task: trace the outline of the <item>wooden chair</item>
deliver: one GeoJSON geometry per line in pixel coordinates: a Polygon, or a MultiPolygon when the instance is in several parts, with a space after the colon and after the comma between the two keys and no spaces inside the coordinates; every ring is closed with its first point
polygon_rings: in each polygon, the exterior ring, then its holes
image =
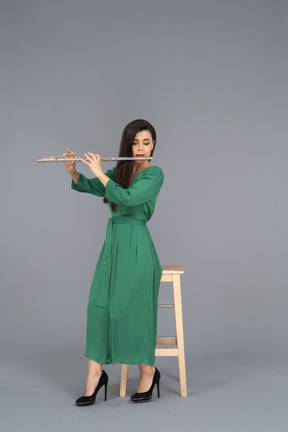
{"type": "MultiPolygon", "coordinates": [[[[158,307],[174,307],[175,317],[176,337],[157,337],[156,341],[156,345],[174,345],[177,347],[161,348],[156,347],[155,356],[174,356],[178,357],[179,378],[181,393],[182,398],[187,396],[186,371],[185,362],[184,341],[182,308],[181,291],[180,275],[184,273],[184,268],[180,265],[162,265],[162,273],[161,282],[172,282],[174,303],[167,305],[159,304],[158,307]]],[[[120,395],[122,397],[126,395],[126,387],[129,370],[129,365],[122,364],[121,372],[120,395]]]]}

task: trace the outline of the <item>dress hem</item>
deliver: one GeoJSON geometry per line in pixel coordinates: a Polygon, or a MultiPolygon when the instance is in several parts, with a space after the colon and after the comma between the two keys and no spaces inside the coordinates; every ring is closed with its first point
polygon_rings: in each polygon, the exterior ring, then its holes
{"type": "Polygon", "coordinates": [[[100,364],[106,364],[104,365],[115,364],[128,364],[126,365],[140,364],[144,363],[153,366],[155,362],[155,357],[153,362],[141,359],[134,361],[120,360],[118,359],[109,361],[105,360],[106,361],[100,361],[99,359],[93,358],[89,355],[85,353],[84,356],[100,364]]]}

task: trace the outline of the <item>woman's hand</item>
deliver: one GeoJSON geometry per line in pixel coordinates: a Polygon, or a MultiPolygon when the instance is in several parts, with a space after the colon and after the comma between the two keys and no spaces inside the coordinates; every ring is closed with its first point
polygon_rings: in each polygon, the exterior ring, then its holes
{"type": "Polygon", "coordinates": [[[101,158],[100,155],[88,152],[88,154],[86,153],[84,154],[85,158],[86,159],[82,159],[82,162],[89,166],[89,167],[95,176],[98,178],[104,175],[100,162],[101,158]]]}
{"type": "MultiPolygon", "coordinates": [[[[70,161],[72,162],[64,162],[64,163],[66,170],[71,176],[76,185],[77,184],[79,179],[80,175],[76,170],[76,162],[74,161],[70,161]]],[[[64,152],[63,157],[70,157],[72,158],[76,156],[77,155],[73,152],[67,149],[67,153],[65,153],[64,152]]]]}
{"type": "Polygon", "coordinates": [[[82,162],[89,166],[89,167],[93,173],[102,183],[106,188],[107,182],[111,179],[106,175],[105,175],[102,169],[100,162],[101,158],[100,155],[88,152],[84,154],[85,158],[86,159],[82,159],[82,162]]]}
{"type": "MultiPolygon", "coordinates": [[[[65,167],[67,172],[71,173],[70,174],[76,171],[76,162],[74,161],[70,161],[72,162],[64,162],[65,167]]],[[[63,156],[64,157],[76,157],[76,153],[73,152],[67,149],[66,152],[68,153],[64,153],[63,156]]]]}

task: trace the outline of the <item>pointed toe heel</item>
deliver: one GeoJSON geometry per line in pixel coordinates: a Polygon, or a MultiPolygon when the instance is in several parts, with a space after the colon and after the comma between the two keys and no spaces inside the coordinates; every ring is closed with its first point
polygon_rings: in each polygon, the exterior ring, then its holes
{"type": "Polygon", "coordinates": [[[160,381],[161,375],[157,368],[155,368],[155,370],[151,387],[150,388],[147,392],[140,393],[136,393],[131,396],[131,401],[134,402],[144,402],[149,401],[152,399],[152,395],[154,387],[157,383],[157,390],[158,398],[160,398],[160,381]]]}
{"type": "Polygon", "coordinates": [[[86,406],[95,404],[96,396],[101,387],[105,386],[105,401],[107,401],[107,390],[108,380],[108,376],[105,371],[102,371],[102,374],[97,385],[95,390],[92,395],[88,396],[83,396],[77,399],[76,401],[76,405],[79,406],[86,406]]]}

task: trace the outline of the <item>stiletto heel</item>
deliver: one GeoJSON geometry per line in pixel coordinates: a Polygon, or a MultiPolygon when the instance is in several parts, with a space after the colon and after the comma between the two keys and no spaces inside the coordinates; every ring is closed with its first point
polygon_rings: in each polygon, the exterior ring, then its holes
{"type": "Polygon", "coordinates": [[[107,381],[105,384],[105,401],[107,401],[107,390],[108,378],[107,381]]]}
{"type": "Polygon", "coordinates": [[[107,390],[108,380],[108,376],[104,370],[103,370],[100,378],[95,390],[93,394],[89,396],[83,396],[77,399],[76,401],[76,405],[79,406],[91,405],[95,403],[96,397],[96,396],[98,392],[102,386],[105,386],[105,402],[107,399],[107,390]]]}
{"type": "Polygon", "coordinates": [[[148,401],[152,399],[152,395],[155,384],[157,384],[157,388],[158,398],[160,397],[160,381],[161,375],[157,368],[155,366],[155,370],[151,387],[150,388],[147,392],[141,393],[135,393],[135,394],[131,396],[131,401],[134,402],[143,402],[148,401]]]}

